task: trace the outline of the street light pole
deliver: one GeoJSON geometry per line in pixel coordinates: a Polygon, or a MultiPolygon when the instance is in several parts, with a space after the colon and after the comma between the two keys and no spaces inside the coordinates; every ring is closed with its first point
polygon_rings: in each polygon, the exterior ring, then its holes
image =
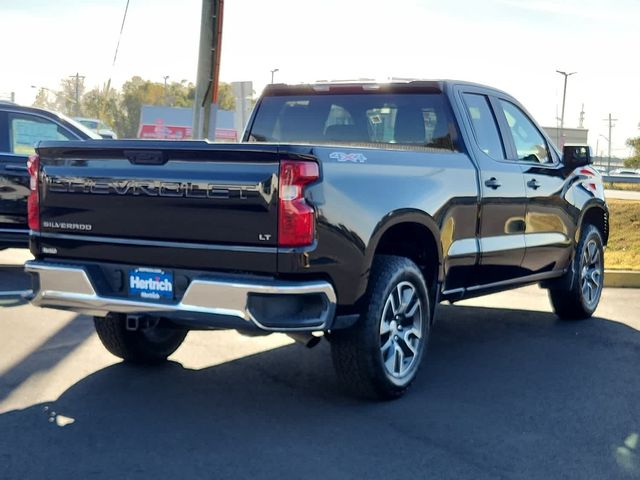
{"type": "Polygon", "coordinates": [[[271,74],[271,84],[275,83],[274,82],[274,74],[280,70],[277,67],[276,69],[270,70],[271,74]]]}
{"type": "Polygon", "coordinates": [[[556,72],[564,76],[564,83],[563,94],[562,105],[560,125],[561,135],[564,135],[564,130],[563,132],[564,125],[565,105],[567,85],[567,81],[568,77],[577,73],[578,72],[573,72],[569,73],[562,71],[556,69],[556,72]]]}

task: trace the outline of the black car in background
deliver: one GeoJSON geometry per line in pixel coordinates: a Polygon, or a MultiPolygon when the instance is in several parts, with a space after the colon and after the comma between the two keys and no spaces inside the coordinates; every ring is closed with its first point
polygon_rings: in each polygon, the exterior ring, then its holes
{"type": "Polygon", "coordinates": [[[35,144],[42,140],[77,140],[100,139],[99,135],[73,120],[61,114],[38,108],[20,106],[11,102],[0,101],[0,249],[12,247],[28,247],[27,200],[29,192],[29,176],[27,172],[27,159],[34,151],[35,144]]]}

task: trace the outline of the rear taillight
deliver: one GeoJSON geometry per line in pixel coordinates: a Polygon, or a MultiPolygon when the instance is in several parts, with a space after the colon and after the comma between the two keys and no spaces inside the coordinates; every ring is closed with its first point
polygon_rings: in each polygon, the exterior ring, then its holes
{"type": "Polygon", "coordinates": [[[315,211],[306,201],[304,197],[304,186],[319,179],[319,169],[316,163],[309,161],[282,160],[280,164],[279,191],[278,240],[278,246],[289,247],[296,247],[309,245],[313,243],[315,236],[315,211]]]}
{"type": "Polygon", "coordinates": [[[39,199],[39,193],[38,189],[39,179],[39,167],[40,161],[39,156],[36,154],[30,156],[27,162],[27,170],[30,177],[30,193],[28,199],[28,225],[30,230],[36,231],[40,230],[39,199]]]}

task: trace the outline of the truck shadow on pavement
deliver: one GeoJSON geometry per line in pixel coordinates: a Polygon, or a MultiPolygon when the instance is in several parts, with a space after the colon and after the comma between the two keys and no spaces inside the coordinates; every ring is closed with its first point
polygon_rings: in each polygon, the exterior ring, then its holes
{"type": "Polygon", "coordinates": [[[189,370],[174,362],[158,368],[135,367],[119,363],[96,372],[67,389],[56,401],[0,415],[0,478],[406,478],[417,475],[422,478],[640,478],[640,374],[640,332],[622,324],[599,318],[577,323],[562,323],[549,313],[442,305],[423,370],[408,395],[399,401],[380,403],[355,400],[342,393],[333,374],[327,342],[311,351],[292,345],[199,370],[189,370]]]}

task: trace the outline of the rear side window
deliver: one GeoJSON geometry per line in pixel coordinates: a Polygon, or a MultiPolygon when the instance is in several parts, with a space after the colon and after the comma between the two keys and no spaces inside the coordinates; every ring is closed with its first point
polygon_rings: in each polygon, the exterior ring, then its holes
{"type": "Polygon", "coordinates": [[[329,94],[323,93],[300,96],[278,96],[266,97],[262,100],[250,132],[250,141],[263,142],[281,142],[324,144],[346,143],[351,144],[393,144],[454,150],[454,126],[443,94],[368,93],[360,94],[329,94]]]}
{"type": "Polygon", "coordinates": [[[502,142],[493,113],[489,104],[488,98],[485,95],[468,93],[463,95],[469,118],[472,124],[477,144],[482,151],[489,156],[495,159],[502,160],[506,159],[504,148],[502,142]]]}
{"type": "Polygon", "coordinates": [[[8,113],[9,133],[10,153],[21,155],[29,155],[35,152],[34,147],[37,142],[43,140],[72,140],[77,139],[72,134],[59,125],[49,120],[32,115],[24,114],[16,114],[8,113]]]}

